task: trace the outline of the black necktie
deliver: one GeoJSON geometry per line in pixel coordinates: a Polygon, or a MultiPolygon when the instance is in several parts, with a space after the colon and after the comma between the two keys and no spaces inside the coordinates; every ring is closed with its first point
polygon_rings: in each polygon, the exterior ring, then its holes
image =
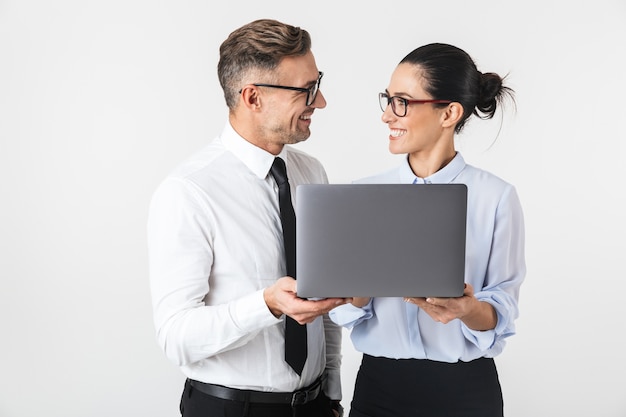
{"type": "MultiPolygon", "coordinates": [[[[276,157],[271,169],[271,173],[275,179],[279,188],[279,203],[285,250],[287,270],[287,275],[296,278],[296,254],[295,250],[296,244],[296,222],[295,213],[292,205],[290,188],[287,175],[285,163],[281,158],[276,157]]],[[[285,360],[300,376],[307,357],[307,330],[306,325],[301,325],[290,317],[286,315],[285,334],[285,360]]]]}

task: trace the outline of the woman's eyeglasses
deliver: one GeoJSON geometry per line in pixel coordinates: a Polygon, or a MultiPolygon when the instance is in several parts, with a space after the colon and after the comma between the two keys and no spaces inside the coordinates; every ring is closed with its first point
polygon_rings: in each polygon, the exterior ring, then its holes
{"type": "Polygon", "coordinates": [[[379,103],[382,111],[384,112],[390,104],[394,114],[398,117],[404,117],[407,113],[407,109],[409,104],[421,104],[425,103],[442,104],[448,104],[453,102],[449,100],[430,99],[420,100],[412,100],[397,96],[390,96],[386,93],[379,93],[379,103]]]}

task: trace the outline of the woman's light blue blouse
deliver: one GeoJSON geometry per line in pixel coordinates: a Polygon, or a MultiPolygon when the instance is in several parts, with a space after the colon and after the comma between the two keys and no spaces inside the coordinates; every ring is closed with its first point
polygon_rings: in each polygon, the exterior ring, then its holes
{"type": "Polygon", "coordinates": [[[490,173],[467,164],[458,152],[456,157],[446,166],[434,174],[424,179],[415,176],[406,160],[398,167],[383,173],[356,181],[356,183],[412,183],[419,184],[442,183],[462,183],[468,186],[468,200],[465,281],[473,286],[477,299],[491,304],[497,313],[497,324],[494,330],[478,331],[469,329],[458,318],[447,324],[437,323],[416,306],[394,297],[373,298],[363,309],[349,304],[338,307],[329,313],[333,321],[351,330],[351,338],[356,350],[370,355],[391,358],[415,358],[449,362],[468,361],[481,357],[494,357],[503,350],[505,339],[515,333],[514,321],[518,316],[518,299],[520,286],[526,274],[524,247],[524,222],[522,209],[514,186],[490,173]]]}

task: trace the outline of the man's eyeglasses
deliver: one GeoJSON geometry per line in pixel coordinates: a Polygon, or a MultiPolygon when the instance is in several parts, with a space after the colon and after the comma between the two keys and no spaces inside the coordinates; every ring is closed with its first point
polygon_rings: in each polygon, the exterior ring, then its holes
{"type": "Polygon", "coordinates": [[[430,99],[420,100],[412,100],[397,96],[393,96],[389,97],[388,93],[379,93],[379,103],[383,113],[390,104],[394,114],[398,117],[402,117],[406,116],[407,112],[408,105],[411,104],[434,103],[435,104],[448,104],[453,102],[449,100],[430,99]]]}
{"type": "Polygon", "coordinates": [[[306,105],[309,106],[315,101],[320,86],[321,80],[323,76],[323,72],[319,71],[319,75],[315,84],[308,88],[297,87],[276,85],[269,84],[257,83],[251,84],[257,87],[263,87],[283,89],[297,91],[304,93],[307,93],[306,101],[306,105]]]}

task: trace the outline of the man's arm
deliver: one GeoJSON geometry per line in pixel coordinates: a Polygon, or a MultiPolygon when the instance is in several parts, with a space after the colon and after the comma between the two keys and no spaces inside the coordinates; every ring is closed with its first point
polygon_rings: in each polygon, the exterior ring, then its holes
{"type": "Polygon", "coordinates": [[[151,289],[155,324],[158,342],[170,360],[178,365],[184,365],[244,345],[262,329],[274,325],[280,321],[270,313],[263,299],[263,290],[257,291],[221,305],[207,306],[204,301],[209,291],[209,277],[213,260],[212,237],[212,224],[193,187],[180,179],[167,179],[156,191],[151,202],[148,221],[148,237],[151,289]]]}

